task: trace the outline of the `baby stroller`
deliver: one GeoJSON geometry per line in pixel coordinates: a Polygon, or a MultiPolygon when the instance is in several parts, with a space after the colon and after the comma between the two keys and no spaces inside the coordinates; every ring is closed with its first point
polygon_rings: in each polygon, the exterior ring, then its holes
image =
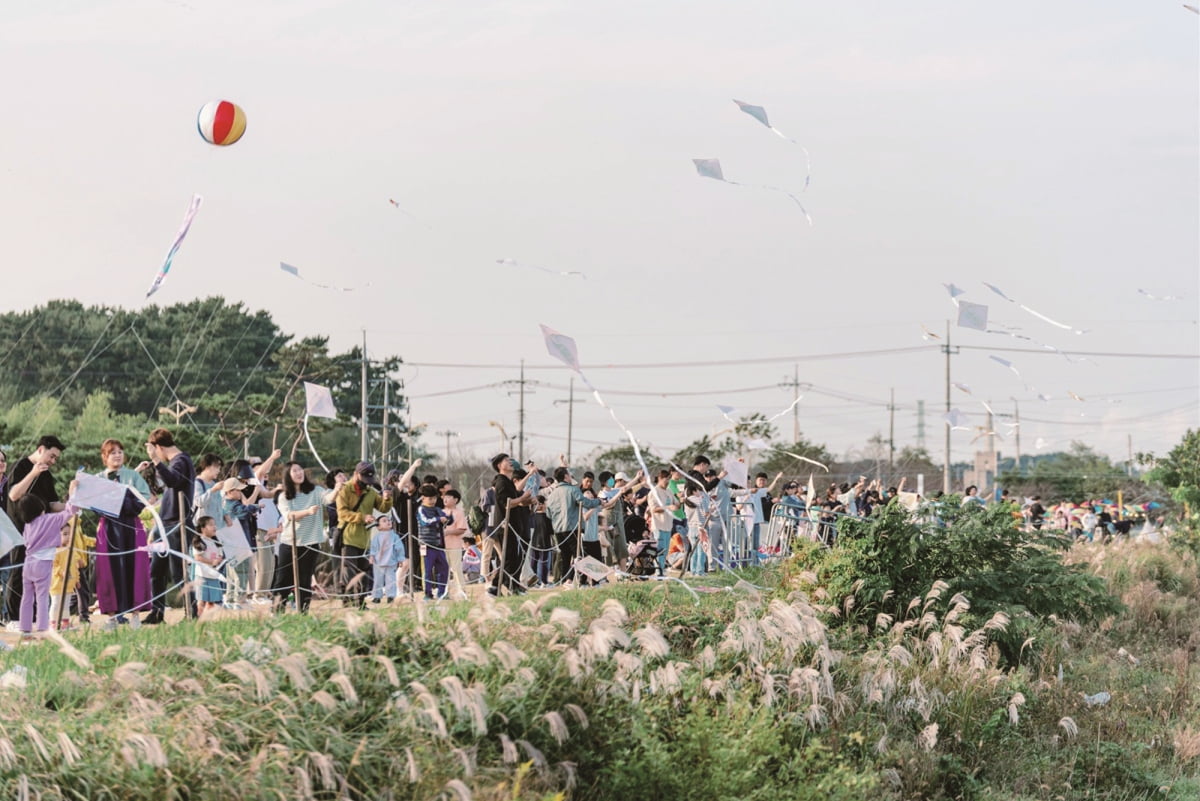
{"type": "Polygon", "coordinates": [[[631,575],[643,578],[663,574],[658,559],[658,550],[656,542],[650,538],[648,528],[643,518],[634,516],[625,520],[625,530],[626,540],[629,545],[630,566],[629,571],[631,575]]]}

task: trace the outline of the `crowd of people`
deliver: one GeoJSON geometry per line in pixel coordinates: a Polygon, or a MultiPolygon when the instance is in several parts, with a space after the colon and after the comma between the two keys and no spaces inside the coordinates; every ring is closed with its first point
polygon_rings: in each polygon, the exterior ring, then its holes
{"type": "MultiPolygon", "coordinates": [[[[21,542],[0,559],[0,612],[8,626],[26,635],[45,630],[73,608],[82,623],[97,609],[112,626],[162,624],[170,601],[191,614],[261,605],[307,612],[315,595],[359,607],[406,597],[467,599],[472,584],[483,584],[490,595],[515,594],[562,584],[589,585],[615,573],[693,575],[758,563],[764,557],[786,555],[795,536],[834,544],[839,518],[869,516],[876,507],[897,502],[919,516],[942,502],[862,477],[854,483],[829,484],[823,493],[776,475],[741,473],[744,487],[704,456],[695,457],[690,471],[673,464],[652,474],[575,470],[562,457],[551,471],[500,453],[491,460],[493,480],[469,503],[448,478],[417,474],[422,460],[379,478],[372,462],[328,471],[318,482],[300,461],[281,463],[278,449],[266,458],[227,461],[209,452],[197,461],[178,447],[170,431],[160,427],[147,435],[144,460],[130,468],[124,443],[110,438],[100,446],[101,477],[124,488],[118,503],[85,516],[73,502],[81,476],[70,482],[67,500],[60,499],[52,473],[67,446],[55,436],[46,436],[10,469],[0,451],[0,492],[21,542]]],[[[1010,507],[1015,518],[1030,529],[1055,528],[1085,536],[1128,533],[1128,517],[1103,503],[1044,505],[1036,495],[1010,507]]],[[[961,496],[963,505],[986,503],[972,485],[961,496]]]]}

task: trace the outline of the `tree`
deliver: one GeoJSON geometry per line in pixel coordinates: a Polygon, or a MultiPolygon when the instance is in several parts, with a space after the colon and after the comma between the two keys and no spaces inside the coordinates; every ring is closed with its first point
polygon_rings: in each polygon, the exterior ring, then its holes
{"type": "Polygon", "coordinates": [[[1188,515],[1196,511],[1200,511],[1200,430],[1189,429],[1180,442],[1164,457],[1156,460],[1152,454],[1138,454],[1138,462],[1144,464],[1154,464],[1146,479],[1165,488],[1176,502],[1184,505],[1188,515]]]}
{"type": "Polygon", "coordinates": [[[1045,455],[1037,459],[1022,475],[1003,474],[998,478],[1001,484],[1025,495],[1039,494],[1051,501],[1064,500],[1077,502],[1091,498],[1115,496],[1120,489],[1130,498],[1144,490],[1145,486],[1140,480],[1130,477],[1106,457],[1081,442],[1072,442],[1068,451],[1045,455]]]}

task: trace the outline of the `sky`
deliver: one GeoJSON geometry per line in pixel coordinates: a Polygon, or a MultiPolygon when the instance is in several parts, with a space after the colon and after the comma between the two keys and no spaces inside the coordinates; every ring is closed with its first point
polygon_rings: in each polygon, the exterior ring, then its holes
{"type": "MultiPolygon", "coordinates": [[[[10,119],[0,130],[0,238],[5,244],[4,311],[27,309],[57,298],[138,308],[194,192],[205,201],[155,303],[170,304],[215,294],[266,310],[292,335],[326,335],[337,352],[366,339],[371,357],[397,356],[425,446],[443,453],[448,431],[454,458],[490,455],[518,430],[517,365],[527,365],[525,453],[545,461],[567,449],[568,372],[545,353],[539,322],[576,338],[584,371],[639,439],[666,453],[727,426],[715,405],[774,415],[792,402],[792,377],[807,385],[799,405],[801,434],[843,457],[861,455],[872,434],[888,435],[890,392],[895,391],[895,446],[918,445],[918,401],[924,401],[926,446],[940,460],[945,429],[945,358],[920,326],[943,335],[956,312],[942,284],[953,282],[998,321],[1047,346],[1105,354],[1200,354],[1200,18],[1170,0],[973,3],[674,2],[639,3],[178,0],[10,0],[0,5],[0,63],[10,119]],[[244,139],[226,149],[207,145],[194,128],[197,109],[214,98],[241,104],[249,121],[244,139]],[[698,177],[692,158],[720,158],[727,180],[778,187],[801,197],[813,224],[781,193],[698,177]],[[733,98],[764,106],[788,143],[736,108],[733,98]],[[1057,328],[988,291],[987,281],[1024,305],[1083,334],[1057,328]],[[284,260],[314,282],[355,288],[347,293],[321,289],[280,272],[284,260]],[[804,146],[812,156],[811,184],[805,189],[804,146]]],[[[983,400],[1003,415],[1020,411],[1023,453],[1052,452],[1078,439],[1121,461],[1132,450],[1164,452],[1200,421],[1200,360],[1098,355],[1073,362],[1014,338],[953,327],[951,364],[954,406],[984,424],[983,400]],[[988,356],[1011,360],[1020,377],[988,356]]],[[[621,430],[577,385],[572,456],[622,442],[621,430]]],[[[973,431],[952,432],[954,461],[971,458],[973,431]]],[[[792,438],[791,414],[777,420],[782,440],[792,438]]],[[[1005,457],[1016,447],[1010,436],[996,445],[1005,457]]]]}

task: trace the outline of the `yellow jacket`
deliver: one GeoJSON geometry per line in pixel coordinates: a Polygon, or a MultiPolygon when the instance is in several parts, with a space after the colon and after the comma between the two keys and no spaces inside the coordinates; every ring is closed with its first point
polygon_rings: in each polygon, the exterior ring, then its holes
{"type": "MultiPolygon", "coordinates": [[[[71,557],[71,572],[67,579],[66,592],[72,592],[77,588],[80,571],[89,564],[89,552],[95,549],[96,539],[84,534],[80,518],[76,516],[71,519],[71,546],[76,550],[71,557]]],[[[64,575],[66,571],[69,547],[61,547],[56,550],[52,565],[51,586],[51,595],[60,594],[63,590],[64,575]]]]}
{"type": "Polygon", "coordinates": [[[392,506],[392,500],[390,494],[383,496],[371,486],[364,487],[362,493],[358,492],[355,480],[351,480],[345,483],[337,494],[336,503],[339,525],[342,529],[342,544],[366,550],[369,545],[370,537],[365,525],[365,517],[376,512],[389,512],[392,506]]]}

